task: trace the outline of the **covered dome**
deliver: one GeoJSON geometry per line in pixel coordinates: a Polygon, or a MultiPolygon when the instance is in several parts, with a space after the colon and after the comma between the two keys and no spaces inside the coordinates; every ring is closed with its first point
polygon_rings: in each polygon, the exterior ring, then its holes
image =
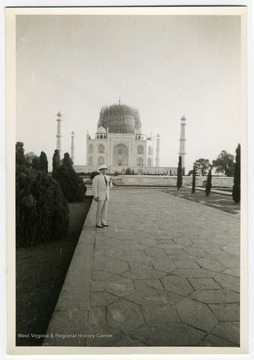
{"type": "Polygon", "coordinates": [[[141,125],[140,118],[139,114],[137,110],[133,108],[123,104],[115,104],[108,107],[101,108],[100,117],[98,123],[98,127],[102,126],[106,129],[108,128],[109,133],[135,133],[135,129],[141,129],[141,125]]]}
{"type": "Polygon", "coordinates": [[[97,133],[100,134],[106,134],[106,129],[102,126],[101,126],[97,128],[97,133]]]}

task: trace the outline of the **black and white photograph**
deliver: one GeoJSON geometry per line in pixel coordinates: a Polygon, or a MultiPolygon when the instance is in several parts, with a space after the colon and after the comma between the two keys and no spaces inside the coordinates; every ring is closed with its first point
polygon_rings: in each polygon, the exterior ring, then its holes
{"type": "Polygon", "coordinates": [[[160,6],[98,7],[74,8],[6,8],[7,58],[7,130],[9,191],[8,214],[14,225],[8,227],[8,246],[7,263],[11,277],[8,293],[8,346],[10,354],[19,355],[116,353],[215,354],[246,354],[248,350],[247,259],[247,7],[176,7],[160,6]]]}

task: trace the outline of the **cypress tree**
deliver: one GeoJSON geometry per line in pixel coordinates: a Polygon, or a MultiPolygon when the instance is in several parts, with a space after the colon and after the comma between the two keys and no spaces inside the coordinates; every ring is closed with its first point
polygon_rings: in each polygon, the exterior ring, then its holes
{"type": "Polygon", "coordinates": [[[57,180],[61,187],[63,193],[65,197],[68,202],[83,201],[86,191],[86,186],[83,181],[75,171],[72,165],[73,163],[68,153],[65,153],[61,166],[52,172],[52,177],[57,180]]]}
{"type": "Polygon", "coordinates": [[[40,170],[46,173],[47,175],[48,171],[48,162],[46,154],[42,151],[39,158],[39,170],[40,170]]]}
{"type": "Polygon", "coordinates": [[[235,203],[239,203],[240,201],[240,192],[241,188],[240,184],[241,180],[241,160],[240,155],[241,151],[240,148],[240,144],[238,144],[238,146],[236,150],[236,155],[234,167],[234,182],[232,195],[235,203]]]}
{"type": "Polygon", "coordinates": [[[182,164],[182,158],[180,155],[179,158],[177,172],[177,185],[178,191],[181,187],[182,185],[182,177],[183,173],[182,164]]]}
{"type": "Polygon", "coordinates": [[[193,167],[192,182],[192,193],[195,193],[196,179],[196,167],[194,163],[193,167]]]}
{"type": "Polygon", "coordinates": [[[30,167],[29,163],[25,156],[24,152],[25,152],[23,147],[24,145],[25,144],[21,142],[17,142],[16,145],[16,165],[19,166],[26,167],[30,167]]]}
{"type": "Polygon", "coordinates": [[[56,170],[60,168],[61,163],[60,162],[60,156],[59,151],[60,150],[56,149],[53,156],[52,163],[52,173],[56,171],[56,170]]]}
{"type": "Polygon", "coordinates": [[[212,168],[210,167],[207,178],[206,187],[205,193],[206,191],[206,196],[209,196],[211,191],[212,185],[212,172],[211,174],[212,168]]]}

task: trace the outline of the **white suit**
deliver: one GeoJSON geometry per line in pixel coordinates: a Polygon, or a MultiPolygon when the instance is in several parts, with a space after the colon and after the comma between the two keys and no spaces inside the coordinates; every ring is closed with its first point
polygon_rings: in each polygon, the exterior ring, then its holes
{"type": "Polygon", "coordinates": [[[109,189],[112,185],[112,183],[111,178],[106,175],[100,174],[96,176],[95,176],[93,180],[92,187],[94,198],[98,198],[97,206],[96,219],[96,225],[100,226],[102,225],[106,225],[107,223],[107,211],[109,196],[109,189]]]}

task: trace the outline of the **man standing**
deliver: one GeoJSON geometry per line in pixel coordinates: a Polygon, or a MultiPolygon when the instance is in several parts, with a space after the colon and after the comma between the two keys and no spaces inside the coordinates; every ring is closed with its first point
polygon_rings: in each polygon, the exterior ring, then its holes
{"type": "Polygon", "coordinates": [[[109,188],[112,187],[112,181],[110,177],[106,175],[107,166],[104,164],[99,167],[100,174],[96,175],[93,180],[92,187],[93,192],[94,196],[94,200],[97,202],[96,221],[96,227],[99,228],[108,227],[107,220],[107,211],[109,196],[109,188]]]}

